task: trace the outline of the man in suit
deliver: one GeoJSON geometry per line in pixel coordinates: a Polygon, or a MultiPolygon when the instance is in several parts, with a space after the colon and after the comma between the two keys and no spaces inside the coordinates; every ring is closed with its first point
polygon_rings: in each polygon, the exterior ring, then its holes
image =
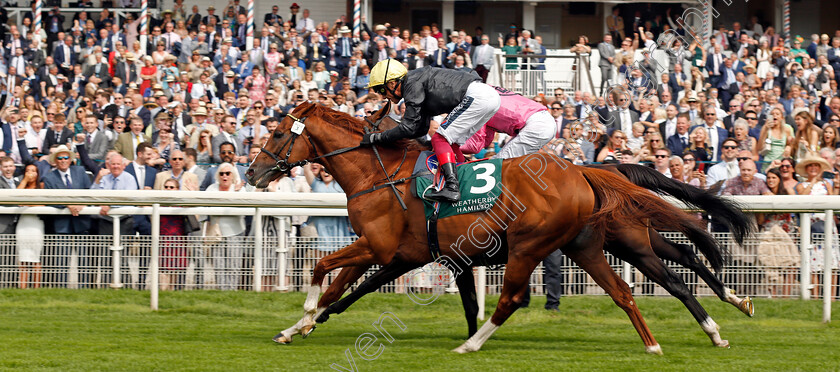
{"type": "Polygon", "coordinates": [[[155,179],[154,186],[154,190],[162,190],[165,182],[170,179],[176,179],[179,183],[181,190],[198,191],[199,185],[198,175],[188,172],[184,169],[185,165],[185,153],[179,150],[175,150],[170,155],[170,163],[172,167],[172,170],[163,172],[157,174],[155,179]]]}
{"type": "MultiPolygon", "coordinates": [[[[55,164],[56,168],[49,172],[43,177],[44,187],[48,189],[89,189],[91,185],[90,179],[82,166],[70,166],[76,156],[66,145],[60,145],[49,157],[51,163],[55,164]]],[[[78,214],[85,205],[67,205],[66,208],[71,212],[70,216],[62,215],[54,216],[52,220],[54,233],[61,235],[87,235],[91,226],[91,217],[78,214]]],[[[46,260],[45,265],[59,268],[60,272],[55,280],[60,283],[66,283],[69,269],[69,261],[72,245],[59,243],[57,247],[57,254],[46,260]]],[[[69,238],[58,238],[62,241],[69,242],[69,238]]]]}
{"type": "MultiPolygon", "coordinates": [[[[43,27],[47,34],[47,45],[51,45],[52,41],[57,40],[59,34],[63,29],[64,20],[65,20],[64,16],[60,13],[60,9],[56,5],[49,14],[44,17],[43,22],[43,27]]],[[[35,4],[33,1],[33,5],[35,4]]]]}
{"type": "Polygon", "coordinates": [[[264,23],[270,25],[281,25],[283,22],[283,17],[278,14],[279,8],[277,5],[273,5],[272,8],[271,13],[266,13],[264,16],[264,23]]]}
{"type": "Polygon", "coordinates": [[[66,127],[66,120],[64,114],[60,113],[56,113],[53,119],[53,124],[47,131],[41,152],[45,154],[49,154],[49,149],[56,145],[63,144],[67,144],[69,140],[73,138],[73,131],[66,127]]]}
{"type": "Polygon", "coordinates": [[[121,133],[118,137],[114,145],[114,149],[124,157],[129,160],[135,160],[135,156],[136,150],[141,147],[139,145],[144,143],[148,144],[150,140],[143,132],[143,128],[142,120],[138,118],[132,118],[129,125],[130,132],[121,133]]]}
{"type": "Polygon", "coordinates": [[[683,71],[682,65],[676,65],[673,73],[669,74],[669,83],[671,90],[672,96],[675,100],[679,93],[685,89],[683,85],[687,79],[686,75],[683,71]]]}
{"type": "Polygon", "coordinates": [[[84,136],[84,143],[89,155],[91,159],[100,161],[105,160],[105,156],[112,147],[112,142],[108,137],[105,132],[98,129],[98,122],[96,118],[90,115],[87,115],[83,123],[83,132],[79,134],[84,136]]]}
{"type": "Polygon", "coordinates": [[[193,5],[191,10],[193,10],[191,14],[186,17],[185,25],[189,30],[193,31],[193,30],[197,31],[201,22],[202,17],[200,13],[199,14],[199,9],[197,5],[193,5]]]}
{"type": "Polygon", "coordinates": [[[135,62],[136,60],[134,54],[131,52],[127,52],[115,61],[115,71],[114,76],[120,78],[124,82],[137,82],[138,72],[135,62]]]}
{"type": "Polygon", "coordinates": [[[689,118],[687,114],[681,112],[676,119],[676,133],[673,135],[667,138],[666,147],[675,155],[681,156],[690,145],[688,134],[689,124],[689,118]]]}
{"type": "MultiPolygon", "coordinates": [[[[0,157],[0,174],[3,174],[0,178],[0,189],[15,189],[20,182],[20,178],[14,176],[16,169],[14,159],[7,156],[0,157]]],[[[0,217],[0,234],[15,234],[15,229],[18,215],[8,214],[2,214],[0,217]]]]}
{"type": "Polygon", "coordinates": [[[612,36],[609,34],[605,34],[602,43],[598,44],[598,49],[600,57],[598,65],[601,71],[601,80],[600,91],[603,92],[605,85],[609,85],[608,81],[612,79],[613,75],[612,65],[615,57],[615,48],[612,43],[612,36]]]}
{"type": "Polygon", "coordinates": [[[678,120],[677,119],[679,112],[678,106],[674,104],[668,104],[665,109],[666,113],[666,117],[664,122],[660,123],[658,128],[662,139],[666,139],[675,134],[678,120]]]}
{"type": "Polygon", "coordinates": [[[140,118],[144,129],[150,123],[151,119],[151,114],[150,110],[143,105],[143,96],[140,94],[133,94],[129,100],[126,96],[126,103],[130,109],[125,119],[129,119],[132,114],[140,118]]]}
{"type": "MultiPolygon", "coordinates": [[[[235,148],[233,143],[221,143],[219,152],[222,162],[234,164],[235,160],[235,148]]],[[[215,182],[215,175],[218,169],[218,166],[214,166],[207,170],[206,174],[200,186],[200,191],[205,191],[209,186],[215,182]]],[[[241,179],[245,180],[245,173],[247,170],[247,166],[236,164],[237,171],[239,172],[241,179]]]]}
{"type": "Polygon", "coordinates": [[[609,136],[616,129],[622,130],[625,134],[632,133],[632,124],[639,121],[639,113],[630,109],[631,104],[629,95],[624,92],[615,91],[612,95],[613,104],[615,104],[618,108],[609,112],[609,120],[605,124],[609,136]]]}
{"type": "MultiPolygon", "coordinates": [[[[708,105],[703,108],[703,119],[704,123],[703,126],[706,130],[708,139],[707,143],[710,143],[713,148],[711,161],[715,162],[719,161],[724,141],[728,138],[728,133],[725,129],[718,125],[717,114],[716,108],[712,105],[708,105]]],[[[690,128],[693,130],[694,127],[690,128]]]]}
{"type": "Polygon", "coordinates": [[[723,109],[728,111],[731,98],[737,93],[738,88],[736,78],[736,74],[732,66],[732,59],[725,59],[724,64],[721,68],[721,76],[716,87],[719,90],[723,109]]]}
{"type": "Polygon", "coordinates": [[[723,119],[724,128],[731,134],[733,131],[733,126],[735,122],[738,118],[742,118],[744,115],[742,111],[741,105],[741,101],[736,98],[731,100],[729,107],[729,112],[723,119]]]}
{"type": "Polygon", "coordinates": [[[73,38],[72,36],[66,36],[63,44],[57,46],[52,55],[61,72],[68,76],[72,70],[72,66],[76,65],[77,61],[77,55],[74,51],[73,38]]]}
{"type": "MultiPolygon", "coordinates": [[[[135,159],[125,169],[126,172],[134,176],[138,190],[151,190],[154,185],[157,173],[156,169],[146,164],[152,157],[154,153],[154,148],[147,142],[142,142],[137,146],[135,159]]],[[[151,235],[151,224],[148,216],[138,215],[133,216],[136,231],[142,235],[151,235]]]]}
{"type": "MultiPolygon", "coordinates": [[[[450,66],[449,52],[445,45],[445,41],[441,38],[442,39],[438,39],[438,49],[433,52],[432,53],[427,61],[431,62],[428,64],[434,67],[449,68],[450,66]]],[[[369,66],[374,66],[371,65],[369,60],[369,66]]]]}
{"type": "Polygon", "coordinates": [[[353,52],[353,48],[358,44],[351,36],[351,32],[350,28],[346,26],[342,26],[339,30],[340,37],[336,41],[336,52],[341,59],[348,60],[352,56],[353,52]]]}
{"type": "Polygon", "coordinates": [[[286,76],[291,80],[289,81],[299,80],[303,81],[304,77],[304,70],[298,66],[298,60],[294,57],[289,60],[289,65],[285,67],[285,72],[286,76]]]}

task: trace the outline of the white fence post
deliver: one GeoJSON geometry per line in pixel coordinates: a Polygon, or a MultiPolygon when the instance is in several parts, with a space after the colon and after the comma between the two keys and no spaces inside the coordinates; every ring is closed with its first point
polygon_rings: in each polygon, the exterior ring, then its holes
{"type": "Polygon", "coordinates": [[[484,266],[478,266],[478,276],[477,285],[478,289],[477,293],[478,313],[478,320],[485,320],[485,300],[487,288],[486,287],[486,278],[487,280],[486,267],[484,266]]]}
{"type": "Polygon", "coordinates": [[[277,286],[280,291],[286,291],[289,289],[286,283],[287,259],[288,247],[287,249],[288,241],[286,231],[286,218],[279,218],[279,246],[275,252],[279,253],[278,262],[278,281],[277,286]]]}
{"type": "Polygon", "coordinates": [[[623,279],[631,289],[632,288],[634,287],[633,278],[631,269],[631,265],[627,262],[626,261],[622,261],[622,275],[623,279]]]}
{"type": "Polygon", "coordinates": [[[262,283],[263,241],[263,233],[262,212],[261,208],[257,207],[252,221],[253,225],[252,230],[254,233],[254,261],[253,280],[254,282],[253,287],[255,292],[260,292],[262,288],[262,283]]]}
{"type": "Polygon", "coordinates": [[[823,266],[823,322],[827,323],[831,321],[831,302],[833,289],[832,282],[832,272],[834,265],[833,253],[834,237],[834,210],[825,210],[825,220],[823,252],[824,253],[823,266]]]}
{"type": "Polygon", "coordinates": [[[112,252],[113,270],[111,288],[117,289],[123,287],[120,276],[121,276],[121,251],[124,249],[121,245],[121,237],[120,233],[121,229],[121,216],[115,215],[113,218],[113,244],[111,247],[112,252]]]}
{"type": "Polygon", "coordinates": [[[800,213],[800,254],[801,258],[800,267],[800,285],[801,291],[800,296],[802,300],[806,300],[810,298],[810,280],[811,276],[810,269],[810,251],[811,245],[810,241],[811,235],[811,213],[800,213]]]}
{"type": "Polygon", "coordinates": [[[159,292],[159,259],[160,237],[160,204],[152,204],[151,227],[151,254],[149,275],[151,276],[150,300],[151,310],[158,310],[159,292]]]}

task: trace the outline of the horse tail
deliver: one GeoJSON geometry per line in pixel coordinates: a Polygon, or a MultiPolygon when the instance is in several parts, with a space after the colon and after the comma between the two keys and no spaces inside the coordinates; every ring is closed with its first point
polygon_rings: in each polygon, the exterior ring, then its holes
{"type": "Polygon", "coordinates": [[[741,211],[741,207],[735,202],[720,197],[709,191],[705,191],[685,183],[676,181],[663,175],[652,168],[633,164],[620,164],[615,167],[634,184],[655,192],[672,196],[690,207],[703,210],[716,219],[727,225],[737,243],[742,246],[744,239],[754,231],[754,225],[749,217],[741,211]]]}
{"type": "Polygon", "coordinates": [[[649,219],[651,227],[661,231],[677,231],[683,233],[705,256],[715,271],[721,271],[726,253],[725,248],[705,230],[698,219],[676,207],[644,188],[634,185],[621,177],[611,172],[592,168],[581,168],[581,172],[589,183],[598,199],[598,210],[591,216],[590,223],[597,229],[602,229],[609,233],[611,224],[622,223],[636,224],[647,229],[644,219],[649,219]]]}

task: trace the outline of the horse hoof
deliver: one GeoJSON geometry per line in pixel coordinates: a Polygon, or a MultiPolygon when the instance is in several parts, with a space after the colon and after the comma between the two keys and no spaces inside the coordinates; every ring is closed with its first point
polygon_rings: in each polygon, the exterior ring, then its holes
{"type": "Polygon", "coordinates": [[[464,344],[452,350],[453,352],[461,354],[465,354],[471,352],[475,351],[473,350],[469,350],[471,349],[467,348],[465,344],[464,344]]]}
{"type": "Polygon", "coordinates": [[[317,325],[312,325],[310,326],[304,326],[301,330],[301,334],[304,339],[308,337],[308,335],[312,333],[315,330],[316,326],[317,325]]]}
{"type": "Polygon", "coordinates": [[[716,344],[716,346],[721,348],[725,348],[729,349],[730,348],[730,344],[729,344],[728,340],[722,340],[720,343],[716,344]]]}
{"type": "Polygon", "coordinates": [[[279,333],[279,334],[273,337],[273,341],[279,344],[289,344],[292,342],[292,338],[286,336],[281,333],[279,333]]]}
{"type": "Polygon", "coordinates": [[[646,353],[658,355],[663,355],[663,352],[660,345],[658,343],[657,345],[647,346],[646,347],[646,353]]]}
{"type": "Polygon", "coordinates": [[[749,297],[745,297],[745,299],[741,301],[741,302],[738,307],[743,313],[750,317],[754,317],[754,305],[752,299],[749,297]]]}

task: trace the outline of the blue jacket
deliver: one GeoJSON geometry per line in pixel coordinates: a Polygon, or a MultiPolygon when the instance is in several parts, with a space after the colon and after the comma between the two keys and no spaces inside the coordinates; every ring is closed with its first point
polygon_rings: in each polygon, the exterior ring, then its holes
{"type": "MultiPolygon", "coordinates": [[[[59,234],[78,234],[87,233],[90,228],[90,222],[91,220],[89,216],[55,216],[53,220],[55,232],[59,234]]],[[[72,185],[72,189],[88,189],[92,186],[90,178],[83,167],[79,166],[71,166],[68,170],[72,185]]],[[[59,171],[55,169],[46,174],[43,178],[45,189],[67,189],[68,188],[59,171]]]]}

